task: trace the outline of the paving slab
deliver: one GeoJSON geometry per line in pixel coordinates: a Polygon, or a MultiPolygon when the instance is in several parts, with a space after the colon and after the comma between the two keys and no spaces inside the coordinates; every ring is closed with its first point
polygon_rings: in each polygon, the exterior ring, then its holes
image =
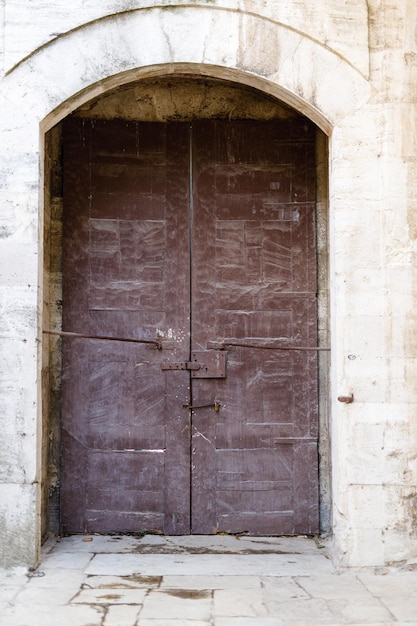
{"type": "Polygon", "coordinates": [[[15,585],[11,586],[7,585],[1,585],[0,588],[0,604],[2,603],[6,603],[12,600],[21,590],[21,586],[19,585],[15,585]]]}
{"type": "Polygon", "coordinates": [[[326,541],[322,541],[314,538],[305,536],[287,537],[260,537],[240,536],[239,542],[244,545],[249,544],[253,547],[256,546],[260,549],[266,549],[271,548],[276,551],[280,551],[287,554],[312,554],[317,555],[319,549],[327,549],[326,541]]]}
{"type": "MultiPolygon", "coordinates": [[[[60,538],[59,543],[59,553],[67,552],[74,553],[74,552],[89,553],[121,553],[130,552],[136,549],[141,543],[142,537],[124,535],[76,535],[60,538]]],[[[149,545],[152,545],[152,540],[149,540],[149,545]]]]}
{"type": "Polygon", "coordinates": [[[27,576],[28,572],[26,568],[19,567],[14,569],[6,570],[0,567],[0,580],[4,586],[18,586],[27,582],[27,576]]]}
{"type": "Polygon", "coordinates": [[[160,587],[164,579],[162,576],[134,576],[84,576],[83,588],[120,589],[151,589],[160,587]]]}
{"type": "Polygon", "coordinates": [[[142,605],[147,591],[146,589],[123,589],[118,588],[114,589],[84,589],[74,596],[71,603],[76,604],[105,604],[116,605],[121,604],[142,605]]]}
{"type": "Polygon", "coordinates": [[[314,574],[308,577],[301,577],[297,579],[297,584],[313,597],[328,599],[352,598],[352,600],[358,600],[362,603],[373,599],[374,595],[354,573],[332,573],[328,574],[319,572],[319,574],[314,574]]]}
{"type": "Polygon", "coordinates": [[[164,537],[154,535],[140,536],[70,536],[58,542],[49,541],[40,567],[35,571],[0,571],[0,626],[327,626],[417,626],[417,569],[413,567],[357,570],[337,572],[318,542],[305,538],[234,537],[230,536],[164,537]]]}
{"type": "Polygon", "coordinates": [[[216,617],[213,626],[285,626],[284,622],[280,618],[276,617],[264,617],[261,622],[259,617],[216,617]]]}
{"type": "Polygon", "coordinates": [[[155,576],[156,575],[198,576],[205,575],[240,575],[263,576],[267,575],[282,576],[304,576],[311,575],[319,569],[325,572],[332,572],[332,564],[325,557],[307,554],[295,557],[281,554],[250,555],[230,554],[184,554],[178,555],[144,554],[139,555],[135,554],[99,554],[94,556],[86,569],[86,573],[90,575],[112,575],[125,576],[135,574],[155,576]]]}
{"type": "Polygon", "coordinates": [[[49,554],[42,560],[42,567],[40,568],[43,572],[49,569],[84,570],[94,556],[94,555],[90,553],[57,551],[49,554]]]}
{"type": "Polygon", "coordinates": [[[385,598],[381,599],[382,602],[396,619],[398,621],[404,621],[406,622],[417,619],[417,597],[396,597],[388,596],[385,598]]]}
{"type": "MultiPolygon", "coordinates": [[[[137,624],[137,626],[213,626],[213,622],[210,620],[203,620],[187,619],[181,618],[180,620],[176,619],[151,619],[143,618],[139,617],[137,624]]],[[[256,626],[260,626],[259,624],[256,626]]]]}
{"type": "Polygon", "coordinates": [[[347,595],[342,599],[327,600],[322,598],[314,598],[306,595],[292,597],[283,593],[280,597],[272,587],[249,594],[245,594],[243,590],[223,591],[216,591],[214,596],[215,604],[215,616],[223,616],[246,617],[252,615],[262,617],[268,616],[273,617],[278,616],[283,620],[290,622],[294,620],[304,621],[305,624],[333,624],[339,621],[345,624],[355,623],[359,619],[366,621],[369,617],[371,621],[376,618],[388,622],[392,622],[392,615],[377,599],[351,596],[347,595]]]}
{"type": "MultiPolygon", "coordinates": [[[[278,600],[284,600],[302,598],[307,598],[312,596],[298,583],[298,578],[284,577],[274,577],[270,576],[260,578],[262,588],[268,593],[278,600]]],[[[303,576],[302,580],[304,580],[303,576]]]]}
{"type": "Polygon", "coordinates": [[[371,571],[358,572],[357,577],[366,588],[375,596],[386,598],[390,596],[394,597],[400,595],[413,596],[417,596],[417,571],[403,572],[397,572],[392,570],[379,574],[374,573],[371,571]]]}
{"type": "MultiPolygon", "coordinates": [[[[180,553],[184,552],[195,553],[207,552],[227,554],[252,553],[260,554],[264,553],[303,554],[312,554],[317,555],[317,543],[324,547],[323,543],[317,542],[310,537],[258,537],[223,535],[214,535],[206,536],[198,535],[176,536],[149,535],[139,536],[118,535],[112,536],[102,536],[93,534],[64,537],[59,540],[60,552],[109,553],[146,553],[151,551],[155,553],[180,553]]],[[[50,543],[45,551],[50,550],[50,543]]]]}
{"type": "Polygon", "coordinates": [[[102,626],[104,615],[104,608],[100,607],[82,606],[75,606],[69,605],[53,607],[52,611],[48,606],[38,606],[30,607],[18,605],[7,608],[1,615],[1,622],[2,626],[85,626],[102,626]]]}
{"type": "Polygon", "coordinates": [[[103,626],[136,626],[137,622],[138,614],[141,607],[128,605],[114,605],[108,607],[103,626]]]}
{"type": "Polygon", "coordinates": [[[0,602],[0,616],[3,615],[3,614],[7,608],[11,607],[10,606],[9,604],[4,602],[0,602]]]}
{"type": "Polygon", "coordinates": [[[20,590],[13,600],[14,604],[21,606],[27,606],[31,607],[36,605],[54,607],[58,605],[64,605],[70,602],[76,594],[76,590],[74,588],[50,587],[41,588],[32,586],[28,584],[20,590]]]}
{"type": "Polygon", "coordinates": [[[366,572],[359,574],[358,578],[374,597],[380,598],[382,604],[387,608],[397,621],[403,621],[409,623],[413,620],[417,623],[417,571],[414,570],[409,572],[396,572],[386,573],[379,575],[366,572]]]}
{"type": "Polygon", "coordinates": [[[370,615],[367,606],[359,607],[358,615],[354,616],[349,613],[350,599],[343,601],[329,601],[319,598],[311,598],[295,601],[277,602],[272,599],[266,601],[265,603],[270,615],[280,617],[284,623],[293,626],[293,622],[297,622],[306,626],[316,626],[340,624],[354,624],[358,621],[381,621],[387,623],[392,624],[392,616],[381,606],[375,604],[372,608],[372,612],[370,615]]]}
{"type": "MultiPolygon", "coordinates": [[[[255,537],[236,535],[215,535],[211,536],[193,535],[181,536],[168,537],[160,539],[159,545],[174,549],[193,552],[193,551],[216,552],[224,554],[229,553],[237,554],[242,553],[248,554],[252,553],[259,554],[269,553],[280,554],[312,554],[317,555],[317,545],[313,538],[303,536],[297,537],[255,537]]],[[[140,543],[145,546],[149,536],[145,536],[140,543]]]]}
{"type": "Polygon", "coordinates": [[[214,592],[214,612],[216,616],[246,617],[251,616],[266,617],[271,616],[265,604],[265,593],[263,589],[251,590],[251,594],[245,590],[235,589],[233,590],[218,590],[214,592]]]}
{"type": "Polygon", "coordinates": [[[41,568],[35,573],[36,575],[27,579],[27,584],[32,588],[40,589],[44,588],[49,589],[70,588],[78,590],[85,579],[85,575],[83,569],[69,569],[58,567],[41,569],[41,568]]]}
{"type": "Polygon", "coordinates": [[[222,575],[215,575],[209,576],[203,575],[190,577],[188,576],[169,576],[162,576],[160,587],[161,589],[168,588],[175,589],[173,588],[204,589],[231,589],[235,588],[244,589],[256,589],[261,587],[261,578],[258,576],[232,575],[228,576],[222,575]]]}
{"type": "Polygon", "coordinates": [[[150,591],[144,602],[143,608],[139,615],[140,619],[159,619],[174,618],[177,620],[193,620],[207,621],[211,619],[212,613],[212,592],[208,590],[202,591],[185,589],[187,590],[159,591],[150,591]]]}
{"type": "MultiPolygon", "coordinates": [[[[328,608],[332,616],[330,623],[353,624],[360,622],[372,622],[376,620],[390,624],[394,622],[392,613],[383,606],[378,599],[374,599],[366,600],[352,596],[345,596],[344,598],[328,600],[326,602],[328,608]]],[[[316,625],[321,623],[321,619],[319,615],[314,617],[316,625]]],[[[327,622],[322,620],[323,624],[327,622]]]]}

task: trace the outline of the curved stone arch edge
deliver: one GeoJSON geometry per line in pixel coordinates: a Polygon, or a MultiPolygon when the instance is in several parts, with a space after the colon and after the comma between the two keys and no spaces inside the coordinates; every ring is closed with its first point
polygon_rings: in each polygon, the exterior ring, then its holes
{"type": "Polygon", "coordinates": [[[220,78],[252,87],[280,100],[311,119],[327,135],[331,135],[331,129],[362,106],[369,98],[371,91],[370,82],[347,59],[301,32],[257,14],[239,11],[222,10],[222,25],[230,35],[224,42],[216,29],[220,18],[219,11],[211,7],[212,22],[201,20],[200,10],[206,12],[209,7],[194,6],[189,8],[181,7],[156,7],[114,14],[80,26],[37,49],[4,77],[5,94],[13,94],[8,104],[17,108],[28,121],[36,119],[47,129],[89,99],[102,95],[108,90],[142,78],[162,75],[161,68],[167,73],[193,73],[220,78]],[[271,51],[267,54],[258,37],[248,51],[240,38],[254,32],[258,34],[268,27],[272,28],[271,51]],[[194,40],[186,46],[178,33],[183,28],[194,40]],[[66,72],[69,72],[68,81],[62,80],[66,72]],[[142,30],[144,36],[138,39],[138,34],[142,30]],[[335,80],[340,87],[335,90],[335,80]],[[127,36],[120,39],[122,32],[127,36]]]}
{"type": "Polygon", "coordinates": [[[260,93],[284,103],[308,118],[314,123],[327,135],[331,135],[333,125],[319,109],[278,83],[264,77],[235,68],[227,68],[215,65],[192,63],[169,63],[132,69],[117,73],[84,88],[74,94],[51,110],[40,122],[40,130],[41,134],[45,133],[79,108],[91,100],[104,96],[113,90],[144,79],[175,77],[200,77],[220,79],[231,84],[239,85],[243,88],[248,87],[255,89],[260,93]]]}

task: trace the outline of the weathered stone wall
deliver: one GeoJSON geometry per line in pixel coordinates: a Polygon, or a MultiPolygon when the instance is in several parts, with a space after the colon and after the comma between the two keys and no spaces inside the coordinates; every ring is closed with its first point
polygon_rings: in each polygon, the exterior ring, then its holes
{"type": "MultiPolygon", "coordinates": [[[[3,67],[8,71],[39,48],[49,42],[88,23],[137,10],[145,11],[153,7],[175,8],[179,7],[198,6],[208,9],[208,13],[201,13],[201,18],[209,26],[212,18],[210,9],[216,8],[225,12],[239,12],[243,23],[246,15],[254,14],[265,18],[258,28],[249,32],[242,28],[238,42],[240,54],[252,57],[254,61],[273,56],[273,49],[263,44],[274,32],[274,24],[280,23],[328,47],[357,67],[365,76],[368,71],[368,10],[366,0],[346,0],[342,3],[337,0],[325,0],[319,3],[308,2],[304,0],[214,0],[132,0],[75,0],[69,4],[59,0],[28,2],[24,0],[1,0],[5,17],[5,41],[3,67]]],[[[183,45],[192,45],[192,40],[184,39],[183,45]]],[[[227,32],[219,27],[219,32],[227,36],[227,32]]]]}
{"type": "MultiPolygon", "coordinates": [[[[209,0],[116,1],[105,0],[45,1],[0,0],[0,315],[0,533],[0,564],[33,564],[38,558],[42,524],[46,529],[47,502],[56,507],[53,478],[58,433],[59,389],[54,373],[59,371],[59,353],[41,333],[41,327],[59,319],[59,254],[50,242],[59,239],[59,127],[44,135],[75,109],[83,108],[85,114],[112,105],[110,91],[140,89],[141,81],[171,75],[219,79],[260,91],[311,118],[329,136],[329,198],[327,220],[320,219],[321,242],[328,242],[328,275],[330,308],[327,316],[325,293],[322,298],[322,320],[329,317],[331,332],[330,394],[320,402],[324,413],[329,405],[329,430],[332,466],[331,491],[335,559],[343,565],[377,565],[417,557],[417,428],[415,335],[416,331],[416,197],[417,7],[414,0],[324,0],[317,4],[306,0],[209,0]],[[354,403],[341,403],[336,398],[353,393],[354,403]]],[[[323,191],[327,162],[318,169],[323,191]]],[[[323,438],[321,452],[327,456],[327,437],[323,438]]],[[[320,197],[321,217],[328,200],[320,197]]],[[[328,333],[323,322],[322,337],[328,333]]]]}
{"type": "Polygon", "coordinates": [[[416,134],[410,123],[416,116],[416,40],[417,8],[414,2],[383,2],[369,1],[369,62],[372,93],[368,103],[335,128],[332,135],[331,228],[335,290],[332,314],[333,336],[338,344],[336,368],[333,377],[335,398],[341,390],[355,393],[355,404],[333,407],[333,426],[334,492],[338,494],[334,504],[334,527],[338,552],[343,563],[366,564],[399,561],[416,555],[416,497],[417,461],[415,377],[416,356],[414,348],[415,316],[415,260],[416,244],[412,226],[414,211],[415,186],[412,182],[416,159],[416,134]]]}
{"type": "MultiPolygon", "coordinates": [[[[44,210],[43,245],[43,329],[62,330],[62,227],[63,205],[62,150],[62,134],[60,125],[57,125],[45,135],[44,210]]],[[[46,334],[42,338],[41,386],[42,392],[42,435],[41,526],[41,537],[46,538],[49,533],[58,534],[60,517],[59,506],[60,428],[61,348],[61,338],[46,334]]]]}

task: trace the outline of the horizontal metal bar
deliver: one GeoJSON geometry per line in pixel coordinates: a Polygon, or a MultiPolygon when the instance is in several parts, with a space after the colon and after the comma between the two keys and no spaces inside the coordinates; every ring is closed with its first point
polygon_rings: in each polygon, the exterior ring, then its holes
{"type": "Polygon", "coordinates": [[[253,348],[274,350],[297,351],[330,351],[330,347],[321,347],[315,346],[311,347],[307,346],[285,346],[262,344],[255,344],[242,342],[228,341],[223,341],[218,344],[224,347],[230,347],[228,346],[253,348]]]}
{"type": "Polygon", "coordinates": [[[185,404],[184,403],[183,408],[190,410],[205,408],[214,407],[215,411],[219,413],[221,405],[219,401],[215,401],[210,403],[198,405],[189,406],[191,405],[185,404]]]}
{"type": "Polygon", "coordinates": [[[65,337],[76,338],[80,338],[98,340],[104,340],[122,342],[139,343],[152,344],[156,345],[158,349],[162,349],[162,344],[161,340],[157,339],[141,339],[118,337],[113,337],[97,335],[91,335],[79,333],[63,331],[55,331],[44,329],[42,332],[46,334],[65,337]]]}

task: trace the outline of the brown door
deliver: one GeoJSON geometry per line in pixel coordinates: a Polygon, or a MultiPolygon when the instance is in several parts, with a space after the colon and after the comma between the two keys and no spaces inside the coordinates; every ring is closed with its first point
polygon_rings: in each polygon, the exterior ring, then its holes
{"type": "Polygon", "coordinates": [[[96,337],[127,338],[151,343],[141,343],[77,337],[63,338],[62,522],[63,532],[158,531],[170,534],[233,532],[288,534],[318,531],[317,456],[317,392],[316,351],[292,349],[316,346],[316,263],[314,217],[314,129],[305,122],[231,122],[197,121],[191,124],[151,124],[72,120],[65,125],[64,288],[63,330],[96,337]]]}

